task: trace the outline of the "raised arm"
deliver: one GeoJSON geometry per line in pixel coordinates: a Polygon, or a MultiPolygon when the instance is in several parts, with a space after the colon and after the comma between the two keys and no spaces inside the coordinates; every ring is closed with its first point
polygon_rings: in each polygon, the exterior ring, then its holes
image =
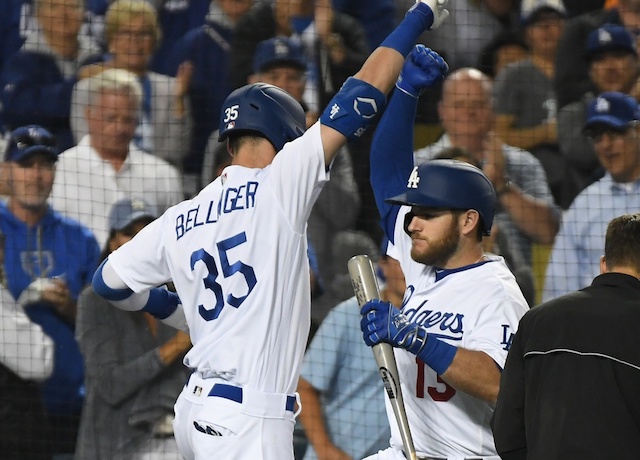
{"type": "Polygon", "coordinates": [[[400,194],[405,190],[408,177],[414,166],[413,149],[414,124],[418,98],[421,90],[441,81],[448,70],[448,66],[438,54],[422,45],[416,45],[407,59],[396,84],[397,90],[393,95],[374,135],[371,151],[370,166],[370,179],[382,225],[388,238],[393,242],[393,231],[395,220],[399,207],[386,203],[384,199],[400,194]]]}
{"type": "Polygon", "coordinates": [[[408,12],[403,20],[398,26],[369,57],[358,72],[347,80],[326,108],[321,117],[321,133],[327,166],[331,163],[338,151],[347,141],[359,138],[366,129],[382,111],[386,103],[386,95],[394,85],[402,68],[405,58],[409,53],[420,35],[425,30],[437,28],[449,14],[444,6],[448,0],[419,0],[408,12]]]}

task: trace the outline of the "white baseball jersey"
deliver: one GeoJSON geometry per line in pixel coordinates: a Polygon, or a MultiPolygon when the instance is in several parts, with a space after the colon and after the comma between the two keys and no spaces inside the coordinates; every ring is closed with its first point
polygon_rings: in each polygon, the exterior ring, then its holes
{"type": "MultiPolygon", "coordinates": [[[[460,269],[440,270],[413,261],[410,256],[411,240],[403,230],[404,216],[410,208],[405,206],[400,209],[396,222],[394,245],[389,245],[388,254],[399,261],[405,275],[407,286],[402,311],[411,320],[425,327],[430,335],[458,347],[485,352],[502,368],[520,319],[529,308],[512,274],[501,257],[488,255],[489,260],[460,269]]],[[[420,453],[435,457],[454,459],[476,456],[497,456],[489,423],[493,410],[492,404],[447,385],[432,369],[406,350],[394,348],[409,423],[416,450],[420,453]]],[[[392,445],[402,449],[402,442],[392,409],[387,398],[387,411],[392,433],[392,445]]]]}
{"type": "Polygon", "coordinates": [[[310,284],[306,234],[306,222],[313,205],[329,175],[325,167],[319,122],[302,136],[285,145],[270,165],[261,170],[229,165],[223,174],[192,199],[170,208],[157,220],[143,229],[134,239],[110,255],[110,262],[117,273],[132,290],[139,292],[172,279],[183,304],[193,346],[184,359],[185,365],[198,371],[203,378],[218,377],[253,391],[291,394],[295,392],[310,324],[310,284]]]}

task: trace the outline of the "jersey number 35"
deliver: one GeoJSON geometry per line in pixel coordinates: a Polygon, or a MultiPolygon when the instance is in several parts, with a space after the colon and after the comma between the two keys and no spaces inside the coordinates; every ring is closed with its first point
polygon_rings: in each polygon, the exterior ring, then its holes
{"type": "Polygon", "coordinates": [[[207,322],[218,318],[226,302],[233,307],[238,308],[248,296],[256,285],[257,281],[253,268],[240,261],[230,262],[227,252],[232,249],[246,242],[246,236],[245,231],[216,243],[220,264],[219,268],[214,257],[202,248],[193,252],[190,259],[190,267],[193,272],[197,262],[202,261],[206,267],[208,272],[203,281],[205,289],[212,291],[215,296],[216,302],[215,306],[211,307],[200,304],[198,308],[199,313],[207,322]],[[238,273],[244,277],[248,290],[244,295],[237,297],[232,293],[227,293],[226,298],[222,288],[217,279],[221,272],[224,278],[228,278],[238,273]]]}

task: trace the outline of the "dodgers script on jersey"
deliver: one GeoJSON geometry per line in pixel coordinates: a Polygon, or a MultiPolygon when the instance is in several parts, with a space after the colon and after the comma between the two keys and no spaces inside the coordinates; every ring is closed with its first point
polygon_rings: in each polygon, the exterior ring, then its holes
{"type": "Polygon", "coordinates": [[[261,170],[232,165],[195,197],[171,208],[137,235],[138,249],[142,241],[146,250],[131,251],[132,245],[125,245],[109,257],[114,270],[131,289],[138,292],[172,280],[183,304],[193,346],[184,359],[185,365],[197,371],[204,378],[218,377],[245,388],[262,392],[291,394],[295,392],[310,324],[310,288],[306,233],[306,223],[312,207],[329,175],[325,167],[319,122],[300,137],[285,145],[270,165],[261,170]]]}
{"type": "MultiPolygon", "coordinates": [[[[387,253],[400,262],[407,284],[402,310],[408,319],[425,327],[429,334],[454,346],[485,352],[502,368],[520,319],[529,308],[513,276],[500,256],[486,255],[486,260],[461,269],[439,270],[413,261],[410,256],[411,240],[404,230],[404,217],[411,207],[403,206],[399,211],[394,230],[394,245],[389,245],[387,253]]],[[[420,453],[435,457],[454,459],[482,456],[498,458],[489,424],[493,409],[489,403],[455,389],[446,383],[433,370],[412,354],[402,348],[394,348],[407,415],[416,450],[420,453]]],[[[387,410],[391,421],[392,445],[403,448],[400,434],[387,397],[387,410]]]]}

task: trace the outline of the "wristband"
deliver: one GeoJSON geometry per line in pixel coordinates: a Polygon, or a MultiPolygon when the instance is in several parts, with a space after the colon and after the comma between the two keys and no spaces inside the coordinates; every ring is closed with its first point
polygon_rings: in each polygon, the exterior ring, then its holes
{"type": "MultiPolygon", "coordinates": [[[[457,347],[444,342],[433,336],[427,336],[427,339],[421,348],[417,351],[416,356],[435,371],[438,375],[442,375],[448,369],[452,362],[457,351],[457,347]]],[[[425,329],[421,327],[419,329],[425,329]]]]}

